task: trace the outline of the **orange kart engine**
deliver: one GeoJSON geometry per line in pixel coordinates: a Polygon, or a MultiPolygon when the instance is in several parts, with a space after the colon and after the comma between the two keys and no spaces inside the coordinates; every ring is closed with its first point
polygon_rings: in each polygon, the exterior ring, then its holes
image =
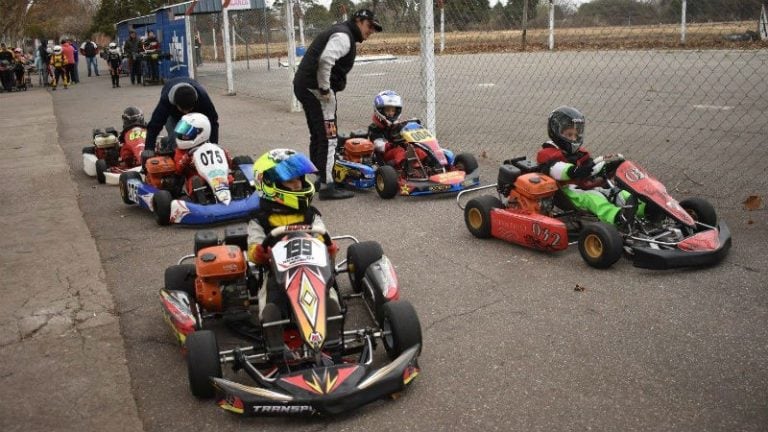
{"type": "Polygon", "coordinates": [[[146,168],[147,174],[146,179],[149,184],[159,189],[170,189],[170,185],[174,184],[175,176],[175,163],[172,157],[166,156],[157,156],[149,158],[146,162],[146,168]]]}
{"type": "Polygon", "coordinates": [[[246,263],[244,255],[240,247],[232,245],[218,245],[204,248],[199,251],[195,259],[195,265],[197,277],[195,283],[196,297],[197,301],[206,311],[215,312],[230,311],[234,309],[247,309],[249,305],[249,299],[246,281],[246,263]]]}
{"type": "Polygon", "coordinates": [[[545,214],[551,213],[553,206],[553,198],[558,189],[557,182],[550,177],[539,173],[530,172],[525,174],[521,174],[521,170],[513,165],[504,164],[500,167],[497,182],[497,188],[500,193],[509,199],[510,206],[536,213],[545,214]]]}
{"type": "Polygon", "coordinates": [[[367,159],[371,159],[374,149],[373,143],[369,140],[365,138],[351,138],[346,140],[344,147],[344,151],[345,159],[352,162],[360,163],[367,159]]]}

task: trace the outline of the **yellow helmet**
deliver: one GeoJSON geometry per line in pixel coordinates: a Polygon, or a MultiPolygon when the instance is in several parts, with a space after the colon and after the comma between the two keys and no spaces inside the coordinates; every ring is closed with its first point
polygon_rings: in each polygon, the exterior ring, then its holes
{"type": "Polygon", "coordinates": [[[303,154],[290,149],[274,149],[262,155],[254,164],[254,176],[255,188],[261,199],[281,205],[291,209],[302,211],[307,209],[310,205],[315,192],[314,184],[307,179],[305,175],[318,172],[316,166],[303,154]],[[301,179],[301,189],[296,191],[285,188],[282,183],[293,179],[301,179]]]}

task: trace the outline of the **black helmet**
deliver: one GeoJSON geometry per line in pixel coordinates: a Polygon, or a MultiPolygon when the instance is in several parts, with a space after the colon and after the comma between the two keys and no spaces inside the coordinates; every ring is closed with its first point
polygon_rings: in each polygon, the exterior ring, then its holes
{"type": "Polygon", "coordinates": [[[133,125],[144,125],[144,116],[142,110],[135,106],[131,106],[126,108],[123,112],[122,116],[123,122],[123,129],[133,125]]]}
{"type": "Polygon", "coordinates": [[[561,106],[550,113],[548,121],[548,134],[550,139],[561,149],[570,154],[576,153],[582,144],[585,124],[585,118],[581,112],[574,108],[566,106],[561,106]],[[569,129],[572,130],[567,132],[567,137],[563,133],[569,129]]]}

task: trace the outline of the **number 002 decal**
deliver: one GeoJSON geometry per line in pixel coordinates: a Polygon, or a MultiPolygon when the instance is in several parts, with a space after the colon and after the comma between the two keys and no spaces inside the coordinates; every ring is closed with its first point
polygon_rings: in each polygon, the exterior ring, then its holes
{"type": "Polygon", "coordinates": [[[538,239],[544,243],[555,247],[560,244],[561,238],[559,234],[551,232],[550,230],[546,228],[542,229],[538,223],[534,223],[532,227],[534,237],[538,239]]]}

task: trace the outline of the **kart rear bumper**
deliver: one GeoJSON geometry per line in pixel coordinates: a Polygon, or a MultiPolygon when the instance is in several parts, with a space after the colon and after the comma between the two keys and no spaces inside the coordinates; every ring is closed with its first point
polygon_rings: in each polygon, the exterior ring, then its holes
{"type": "Polygon", "coordinates": [[[369,371],[363,365],[342,365],[338,367],[319,368],[297,372],[278,378],[273,388],[255,387],[248,386],[220,378],[213,378],[217,393],[218,406],[226,410],[247,416],[306,415],[334,415],[354,409],[403,390],[419,372],[417,361],[420,346],[413,346],[390,363],[379,369],[369,371]]]}
{"type": "Polygon", "coordinates": [[[717,227],[719,243],[717,247],[710,250],[702,251],[685,251],[680,249],[670,250],[655,249],[650,247],[642,246],[633,247],[633,265],[640,268],[657,269],[667,269],[683,267],[689,267],[710,266],[719,263],[727,254],[731,246],[731,233],[726,223],[722,220],[717,227]]]}

